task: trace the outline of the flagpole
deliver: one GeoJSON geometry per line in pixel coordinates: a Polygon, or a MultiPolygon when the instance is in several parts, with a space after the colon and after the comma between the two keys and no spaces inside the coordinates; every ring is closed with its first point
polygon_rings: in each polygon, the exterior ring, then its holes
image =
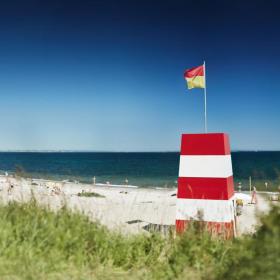
{"type": "Polygon", "coordinates": [[[207,104],[206,100],[207,102],[207,97],[205,96],[207,96],[206,92],[207,94],[206,87],[206,69],[205,65],[206,67],[205,60],[203,64],[204,72],[204,129],[206,134],[207,132],[207,104]]]}

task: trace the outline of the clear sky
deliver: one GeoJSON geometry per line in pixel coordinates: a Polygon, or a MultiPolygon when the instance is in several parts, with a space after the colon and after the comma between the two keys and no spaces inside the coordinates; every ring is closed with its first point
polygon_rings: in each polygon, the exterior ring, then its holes
{"type": "Polygon", "coordinates": [[[43,1],[36,0],[14,1],[0,1],[0,65],[1,127],[0,150],[82,150],[105,151],[179,151],[181,133],[203,132],[203,93],[201,89],[187,90],[183,76],[184,69],[202,64],[206,60],[208,100],[208,124],[210,132],[226,132],[230,134],[232,148],[236,150],[280,150],[280,111],[280,54],[280,22],[278,1],[214,1],[181,1],[177,0],[161,1],[112,1],[69,0],[43,1]]]}

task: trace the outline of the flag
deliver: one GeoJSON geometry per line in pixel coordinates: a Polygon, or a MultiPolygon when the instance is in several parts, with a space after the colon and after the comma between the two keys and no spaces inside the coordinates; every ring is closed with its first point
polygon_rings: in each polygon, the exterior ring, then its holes
{"type": "Polygon", "coordinates": [[[184,76],[188,86],[188,89],[197,88],[205,88],[205,80],[204,65],[203,65],[189,69],[186,70],[184,74],[184,76]]]}

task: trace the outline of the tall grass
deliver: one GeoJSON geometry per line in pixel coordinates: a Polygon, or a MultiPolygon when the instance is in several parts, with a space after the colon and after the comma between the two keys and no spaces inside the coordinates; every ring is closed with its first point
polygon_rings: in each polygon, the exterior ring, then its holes
{"type": "Polygon", "coordinates": [[[39,207],[35,201],[23,204],[11,203],[7,205],[0,205],[0,279],[279,279],[280,255],[279,239],[280,233],[280,209],[275,207],[272,211],[263,221],[263,225],[253,237],[247,237],[233,241],[226,241],[212,238],[194,228],[182,236],[176,238],[171,234],[168,238],[155,234],[125,236],[108,230],[99,224],[90,222],[86,216],[72,212],[65,207],[55,213],[45,208],[39,207]]]}

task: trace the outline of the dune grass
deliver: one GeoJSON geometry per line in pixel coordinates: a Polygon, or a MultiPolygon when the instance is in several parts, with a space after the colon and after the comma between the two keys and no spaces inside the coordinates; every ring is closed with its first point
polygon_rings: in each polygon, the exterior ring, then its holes
{"type": "Polygon", "coordinates": [[[78,193],[78,196],[83,197],[95,197],[104,198],[105,196],[95,192],[82,192],[78,193]]]}
{"type": "Polygon", "coordinates": [[[39,207],[34,200],[28,203],[20,204],[14,202],[7,205],[0,205],[0,279],[208,279],[279,279],[280,255],[279,239],[280,233],[280,210],[276,206],[269,215],[263,219],[263,225],[253,237],[246,237],[232,241],[226,241],[211,237],[194,228],[182,236],[175,238],[172,233],[167,237],[163,237],[157,234],[125,236],[108,230],[99,224],[90,222],[86,216],[72,212],[65,207],[55,213],[45,208],[39,207]]]}

